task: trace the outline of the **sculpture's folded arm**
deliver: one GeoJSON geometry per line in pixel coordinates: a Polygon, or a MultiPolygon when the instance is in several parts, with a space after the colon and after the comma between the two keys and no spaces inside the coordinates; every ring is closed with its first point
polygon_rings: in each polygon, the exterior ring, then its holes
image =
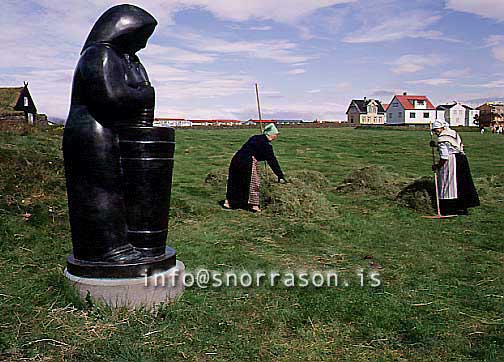
{"type": "MultiPolygon", "coordinates": [[[[84,85],[80,101],[87,106],[95,118],[106,127],[114,126],[114,119],[123,122],[127,118],[133,119],[145,108],[154,107],[154,89],[144,79],[139,66],[129,62],[124,58],[119,56],[113,48],[100,44],[86,49],[79,62],[78,69],[80,79],[84,85]]],[[[141,67],[145,75],[145,70],[141,67]]]]}

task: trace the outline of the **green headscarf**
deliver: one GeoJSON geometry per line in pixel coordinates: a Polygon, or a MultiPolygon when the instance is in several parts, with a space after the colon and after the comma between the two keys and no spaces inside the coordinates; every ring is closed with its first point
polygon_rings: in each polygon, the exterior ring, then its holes
{"type": "Polygon", "coordinates": [[[269,123],[264,129],[263,134],[267,136],[278,134],[279,134],[279,132],[275,125],[273,123],[269,123]]]}

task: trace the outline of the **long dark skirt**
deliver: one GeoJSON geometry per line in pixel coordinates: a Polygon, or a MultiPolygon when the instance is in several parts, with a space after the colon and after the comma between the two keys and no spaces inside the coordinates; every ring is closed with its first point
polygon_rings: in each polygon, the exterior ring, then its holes
{"type": "Polygon", "coordinates": [[[226,197],[232,208],[247,208],[249,201],[251,180],[252,174],[253,160],[251,156],[244,156],[237,152],[232,159],[229,167],[226,197]]]}
{"type": "Polygon", "coordinates": [[[468,208],[476,207],[480,205],[479,197],[472,178],[468,161],[466,155],[462,154],[456,154],[456,171],[457,193],[457,199],[441,199],[440,204],[441,212],[444,214],[462,214],[466,213],[468,208]]]}

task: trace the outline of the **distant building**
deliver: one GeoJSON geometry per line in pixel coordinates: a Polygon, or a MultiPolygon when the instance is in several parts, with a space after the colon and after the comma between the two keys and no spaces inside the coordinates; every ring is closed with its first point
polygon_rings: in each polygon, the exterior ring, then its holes
{"type": "Polygon", "coordinates": [[[214,119],[212,120],[187,120],[192,123],[190,124],[193,126],[214,126],[218,127],[225,126],[234,126],[241,125],[241,121],[239,120],[234,120],[214,119]]]}
{"type": "Polygon", "coordinates": [[[502,124],[504,121],[504,103],[500,102],[488,102],[476,108],[476,109],[480,111],[479,123],[484,126],[488,126],[498,124],[502,124]]]}
{"type": "Polygon", "coordinates": [[[265,124],[274,123],[275,125],[276,121],[274,120],[261,120],[249,119],[248,121],[244,122],[244,125],[252,125],[265,124]]]}
{"type": "Polygon", "coordinates": [[[313,123],[313,121],[295,120],[274,120],[273,119],[274,123],[284,125],[295,124],[312,123],[313,123]]]}
{"type": "Polygon", "coordinates": [[[0,88],[0,121],[4,120],[15,121],[24,121],[31,125],[38,123],[47,124],[47,117],[44,115],[37,115],[37,109],[28,89],[28,84],[26,81],[23,87],[8,87],[0,88]]]}
{"type": "Polygon", "coordinates": [[[445,120],[449,125],[453,127],[460,126],[465,126],[466,120],[466,110],[462,104],[457,102],[454,102],[449,104],[439,105],[436,109],[437,113],[436,118],[445,120]]]}
{"type": "Polygon", "coordinates": [[[350,104],[346,113],[347,115],[348,123],[352,125],[381,125],[385,124],[386,120],[385,110],[383,106],[379,100],[365,98],[361,100],[357,99],[352,100],[350,104]]]}
{"type": "Polygon", "coordinates": [[[389,105],[387,110],[386,125],[428,125],[435,121],[436,117],[436,109],[426,96],[413,96],[403,93],[403,95],[395,95],[389,105]]]}
{"type": "Polygon", "coordinates": [[[313,122],[318,123],[347,123],[347,120],[343,120],[329,119],[317,119],[313,122]]]}
{"type": "Polygon", "coordinates": [[[154,126],[157,127],[191,127],[192,123],[189,121],[184,119],[166,118],[155,118],[154,122],[154,126]]]}
{"type": "Polygon", "coordinates": [[[474,123],[476,115],[479,115],[479,111],[475,110],[468,106],[462,104],[458,102],[453,102],[448,104],[440,105],[436,107],[437,119],[442,119],[446,121],[449,125],[453,127],[462,126],[475,126],[478,125],[474,123]]]}
{"type": "Polygon", "coordinates": [[[476,127],[480,125],[479,124],[480,111],[469,106],[465,105],[462,106],[466,109],[466,126],[472,127],[476,127]]]}

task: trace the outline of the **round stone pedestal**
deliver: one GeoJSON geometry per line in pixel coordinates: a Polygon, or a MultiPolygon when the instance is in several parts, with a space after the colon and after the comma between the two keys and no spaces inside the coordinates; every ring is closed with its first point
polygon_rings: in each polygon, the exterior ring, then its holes
{"type": "Polygon", "coordinates": [[[77,290],[83,300],[89,294],[92,300],[96,302],[101,302],[113,307],[125,307],[129,309],[134,309],[142,307],[150,309],[163,302],[168,303],[172,301],[184,291],[184,283],[183,285],[185,267],[183,263],[177,260],[176,265],[168,270],[154,274],[150,276],[134,278],[119,278],[115,279],[99,278],[84,278],[70,274],[66,268],[64,274],[71,282],[77,290]]]}

